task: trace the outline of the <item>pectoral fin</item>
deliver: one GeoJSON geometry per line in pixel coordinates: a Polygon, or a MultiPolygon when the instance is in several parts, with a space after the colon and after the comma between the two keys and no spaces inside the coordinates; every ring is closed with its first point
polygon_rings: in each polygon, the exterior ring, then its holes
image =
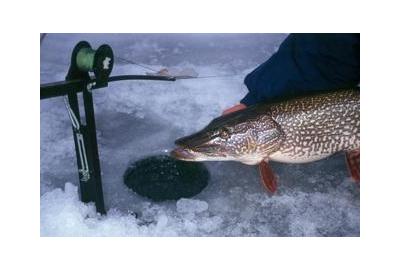
{"type": "Polygon", "coordinates": [[[359,183],[360,181],[360,149],[355,149],[357,150],[354,150],[346,152],[346,159],[347,165],[351,175],[355,182],[359,183]]]}
{"type": "Polygon", "coordinates": [[[271,168],[267,162],[263,160],[259,163],[259,167],[261,179],[263,186],[270,192],[274,194],[277,188],[277,178],[273,172],[271,168]]]}

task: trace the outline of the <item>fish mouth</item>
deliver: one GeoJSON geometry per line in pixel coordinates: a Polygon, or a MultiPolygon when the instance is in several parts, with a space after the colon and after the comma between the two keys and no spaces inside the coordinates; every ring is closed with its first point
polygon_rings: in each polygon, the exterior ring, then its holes
{"type": "Polygon", "coordinates": [[[201,132],[199,132],[194,134],[184,137],[177,139],[175,143],[177,147],[169,153],[171,156],[177,159],[188,161],[199,161],[214,160],[217,158],[225,157],[225,153],[221,153],[220,145],[210,142],[210,136],[201,132]]]}
{"type": "Polygon", "coordinates": [[[170,156],[177,159],[187,161],[198,161],[219,160],[224,160],[228,157],[227,156],[226,154],[218,151],[213,151],[206,146],[202,147],[199,147],[195,149],[188,148],[188,147],[179,146],[170,152],[170,156]]]}
{"type": "Polygon", "coordinates": [[[193,153],[193,152],[186,148],[182,147],[178,147],[176,148],[170,152],[170,156],[172,156],[172,157],[180,160],[184,160],[191,161],[195,160],[195,156],[196,157],[193,153]]]}
{"type": "Polygon", "coordinates": [[[171,157],[181,160],[190,161],[196,161],[199,157],[199,155],[197,147],[203,142],[207,140],[207,136],[199,136],[199,132],[191,135],[179,138],[175,141],[175,143],[177,147],[169,153],[171,157]]]}

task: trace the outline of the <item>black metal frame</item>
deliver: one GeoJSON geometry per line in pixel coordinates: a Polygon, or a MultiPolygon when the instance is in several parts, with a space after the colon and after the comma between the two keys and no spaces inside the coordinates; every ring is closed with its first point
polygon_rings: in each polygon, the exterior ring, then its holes
{"type": "Polygon", "coordinates": [[[79,177],[79,183],[80,197],[82,202],[94,202],[98,213],[102,214],[106,214],[103,193],[100,164],[96,132],[95,115],[93,103],[92,91],[99,88],[108,87],[108,82],[124,80],[149,80],[176,81],[175,77],[145,75],[126,75],[109,77],[114,61],[111,49],[108,45],[102,45],[99,49],[106,46],[111,60],[110,65],[110,70],[105,71],[94,70],[95,76],[90,77],[89,71],[84,71],[78,67],[76,59],[80,49],[85,48],[91,48],[89,43],[82,41],[77,44],[74,49],[72,54],[70,67],[65,81],[56,82],[47,84],[41,84],[40,89],[40,100],[61,96],[67,96],[66,104],[71,121],[76,153],[79,177]],[[85,124],[82,123],[81,116],[79,109],[78,95],[81,91],[82,95],[85,116],[85,124]]]}
{"type": "MultiPolygon", "coordinates": [[[[90,91],[108,86],[101,86],[96,84],[96,78],[92,76],[87,77],[89,78],[81,79],[70,79],[63,81],[41,84],[40,99],[46,99],[54,97],[62,96],[67,95],[71,93],[81,93],[88,85],[92,85],[90,91]]],[[[176,77],[165,76],[145,75],[119,75],[117,76],[112,76],[107,79],[107,85],[109,81],[110,82],[120,81],[127,80],[146,80],[169,81],[176,81],[176,77]]]]}

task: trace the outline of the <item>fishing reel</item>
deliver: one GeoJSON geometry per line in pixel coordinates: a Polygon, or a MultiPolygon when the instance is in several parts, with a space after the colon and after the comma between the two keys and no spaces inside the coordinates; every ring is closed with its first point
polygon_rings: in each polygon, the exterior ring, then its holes
{"type": "Polygon", "coordinates": [[[86,77],[90,78],[89,73],[93,73],[95,78],[97,88],[107,86],[108,80],[113,68],[114,62],[114,55],[112,50],[110,46],[105,44],[102,45],[96,50],[93,49],[88,42],[84,41],[80,41],[74,48],[72,53],[71,62],[70,68],[68,73],[67,78],[73,79],[86,77]]]}

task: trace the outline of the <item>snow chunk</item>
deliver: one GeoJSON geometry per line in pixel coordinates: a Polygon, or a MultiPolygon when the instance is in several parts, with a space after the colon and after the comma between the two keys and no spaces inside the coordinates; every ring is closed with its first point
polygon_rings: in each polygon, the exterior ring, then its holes
{"type": "Polygon", "coordinates": [[[177,204],[177,211],[181,213],[200,213],[206,211],[208,208],[208,203],[204,201],[193,199],[187,199],[183,198],[179,200],[178,200],[176,206],[177,204]]]}

